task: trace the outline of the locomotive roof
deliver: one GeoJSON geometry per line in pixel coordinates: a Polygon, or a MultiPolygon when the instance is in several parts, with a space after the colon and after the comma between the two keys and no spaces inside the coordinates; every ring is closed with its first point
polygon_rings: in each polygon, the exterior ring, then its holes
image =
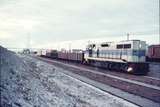
{"type": "MultiPolygon", "coordinates": [[[[116,41],[115,43],[121,42],[125,42],[136,41],[142,41],[140,40],[124,40],[120,41],[116,41]]],[[[110,42],[103,42],[100,44],[109,43],[113,43],[114,41],[110,42]]]]}
{"type": "Polygon", "coordinates": [[[123,40],[119,42],[123,42],[126,41],[124,42],[129,41],[140,41],[142,40],[134,39],[132,40],[123,40]]]}
{"type": "Polygon", "coordinates": [[[142,40],[134,39],[132,40],[127,40],[117,41],[107,42],[95,43],[88,44],[88,45],[92,45],[103,44],[107,44],[116,43],[129,42],[137,41],[141,41],[142,40]]]}

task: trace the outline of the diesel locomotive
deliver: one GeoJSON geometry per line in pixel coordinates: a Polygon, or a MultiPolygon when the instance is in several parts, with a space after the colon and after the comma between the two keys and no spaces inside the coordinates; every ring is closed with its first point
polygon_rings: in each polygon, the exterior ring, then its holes
{"type": "Polygon", "coordinates": [[[108,42],[97,44],[89,44],[84,55],[85,62],[90,64],[96,66],[104,68],[111,70],[126,72],[136,74],[147,74],[148,70],[149,72],[149,67],[148,63],[145,62],[145,55],[146,45],[145,41],[135,40],[126,40],[128,41],[112,42],[108,42]]]}

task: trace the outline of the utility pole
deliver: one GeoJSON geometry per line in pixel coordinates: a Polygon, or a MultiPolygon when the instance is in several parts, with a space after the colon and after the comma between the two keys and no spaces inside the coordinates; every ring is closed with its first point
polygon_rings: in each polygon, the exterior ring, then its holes
{"type": "Polygon", "coordinates": [[[71,43],[68,44],[69,48],[69,52],[71,52],[71,43]]]}
{"type": "Polygon", "coordinates": [[[24,53],[29,53],[29,55],[31,51],[30,42],[30,34],[28,32],[26,44],[26,50],[25,48],[24,53]]]}
{"type": "Polygon", "coordinates": [[[129,33],[127,33],[127,40],[129,40],[129,33]]]}
{"type": "Polygon", "coordinates": [[[159,35],[159,45],[160,43],[160,33],[159,35]]]}
{"type": "Polygon", "coordinates": [[[26,48],[30,49],[30,34],[28,32],[27,39],[27,44],[26,48]]]}

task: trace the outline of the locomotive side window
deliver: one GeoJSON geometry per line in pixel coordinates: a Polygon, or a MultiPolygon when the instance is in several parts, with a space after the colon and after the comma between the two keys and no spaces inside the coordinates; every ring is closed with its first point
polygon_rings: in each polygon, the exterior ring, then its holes
{"type": "Polygon", "coordinates": [[[101,47],[109,47],[109,45],[107,44],[101,44],[101,47]]]}
{"type": "Polygon", "coordinates": [[[124,44],[124,49],[126,49],[131,48],[131,44],[124,44]]]}
{"type": "Polygon", "coordinates": [[[95,44],[91,44],[87,47],[91,48],[95,48],[96,45],[95,44]]]}
{"type": "Polygon", "coordinates": [[[131,44],[119,44],[118,46],[117,44],[117,49],[124,49],[122,48],[127,49],[131,48],[131,44]]]}
{"type": "Polygon", "coordinates": [[[123,48],[123,44],[119,44],[118,46],[117,44],[117,49],[122,49],[123,48]]]}

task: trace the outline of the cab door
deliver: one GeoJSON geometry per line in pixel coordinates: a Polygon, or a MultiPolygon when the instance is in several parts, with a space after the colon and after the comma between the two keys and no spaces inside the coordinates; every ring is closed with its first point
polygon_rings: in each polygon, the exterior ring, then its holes
{"type": "Polygon", "coordinates": [[[92,57],[93,50],[91,49],[87,50],[89,51],[89,57],[92,57]]]}

